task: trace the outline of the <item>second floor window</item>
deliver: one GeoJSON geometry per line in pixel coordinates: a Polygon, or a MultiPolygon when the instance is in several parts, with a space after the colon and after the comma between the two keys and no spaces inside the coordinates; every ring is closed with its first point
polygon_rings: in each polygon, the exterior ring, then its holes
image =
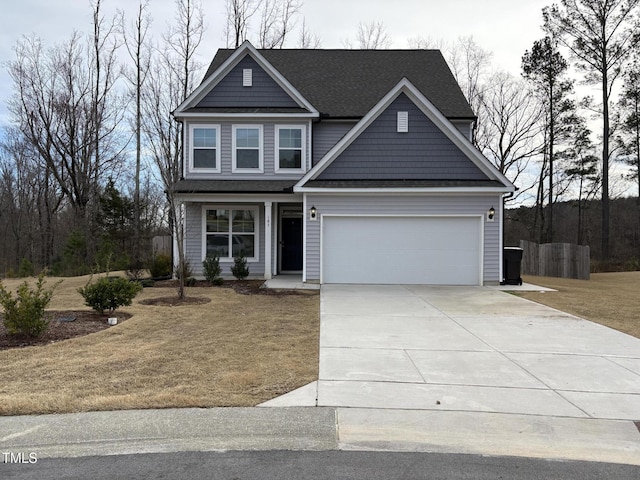
{"type": "Polygon", "coordinates": [[[219,171],[220,167],[218,154],[219,150],[219,130],[218,126],[191,126],[192,143],[191,164],[192,169],[200,170],[219,171]]]}
{"type": "Polygon", "coordinates": [[[277,169],[300,170],[303,168],[304,160],[304,132],[303,127],[297,126],[281,126],[276,128],[276,163],[277,169]]]}
{"type": "Polygon", "coordinates": [[[262,128],[258,126],[233,126],[234,159],[233,170],[239,170],[262,171],[262,128]]]}

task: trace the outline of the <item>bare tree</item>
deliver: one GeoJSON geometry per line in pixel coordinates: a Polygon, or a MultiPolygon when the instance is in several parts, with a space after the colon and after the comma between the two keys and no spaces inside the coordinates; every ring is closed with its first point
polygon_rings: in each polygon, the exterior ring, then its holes
{"type": "Polygon", "coordinates": [[[282,48],[289,33],[295,26],[296,18],[299,14],[302,4],[297,0],[261,0],[261,8],[258,44],[259,47],[265,49],[282,48]]]}
{"type": "Polygon", "coordinates": [[[609,168],[610,154],[610,100],[614,83],[622,71],[622,66],[629,54],[640,41],[638,18],[632,17],[639,4],[640,0],[561,0],[561,8],[556,5],[543,8],[544,28],[558,38],[572,53],[578,61],[577,66],[586,73],[585,78],[588,83],[601,84],[602,110],[602,257],[606,259],[610,254],[609,168]]]}
{"type": "Polygon", "coordinates": [[[483,92],[489,82],[487,81],[490,73],[491,62],[493,54],[479,46],[472,36],[467,37],[459,37],[455,43],[445,49],[445,55],[449,64],[453,74],[456,79],[475,114],[479,117],[474,127],[474,140],[478,124],[482,123],[482,100],[483,92]]]}
{"type": "Polygon", "coordinates": [[[380,21],[376,22],[372,21],[367,23],[359,22],[358,29],[356,35],[356,47],[349,38],[342,41],[345,48],[372,49],[380,49],[391,48],[392,40],[386,30],[384,23],[380,21]]]}
{"type": "Polygon", "coordinates": [[[5,236],[1,244],[5,246],[0,252],[0,264],[16,266],[22,258],[26,258],[35,264],[43,267],[51,265],[53,254],[55,214],[63,204],[63,196],[46,166],[42,164],[35,150],[16,127],[10,127],[5,131],[4,139],[0,145],[0,232],[4,232],[9,236],[5,236]]]}
{"type": "MultiPolygon", "coordinates": [[[[489,80],[489,87],[484,90],[481,101],[483,122],[479,126],[477,139],[480,150],[492,161],[499,171],[514,183],[518,183],[525,172],[531,159],[542,152],[540,134],[542,130],[541,123],[541,114],[542,110],[537,102],[536,96],[531,93],[524,82],[517,79],[505,72],[497,72],[489,80]]],[[[529,190],[533,185],[528,185],[520,188],[519,195],[529,190]]]]}
{"type": "Polygon", "coordinates": [[[199,66],[195,60],[195,55],[203,34],[203,17],[200,3],[193,0],[176,0],[176,14],[175,21],[168,35],[164,36],[164,48],[155,58],[153,67],[150,71],[143,101],[144,116],[145,120],[143,126],[153,160],[158,170],[167,198],[170,214],[170,227],[174,235],[174,242],[177,247],[178,258],[173,260],[179,273],[178,297],[185,298],[184,275],[186,261],[184,249],[184,214],[183,207],[176,197],[174,187],[182,175],[181,155],[182,151],[182,126],[173,120],[171,112],[186,99],[191,90],[195,87],[195,79],[199,66]]]}
{"type": "Polygon", "coordinates": [[[226,0],[226,13],[225,36],[227,48],[236,48],[248,38],[250,20],[256,13],[259,7],[259,0],[226,0]]]}
{"type": "Polygon", "coordinates": [[[137,15],[128,31],[123,12],[121,16],[120,23],[126,49],[133,63],[133,69],[125,69],[125,76],[129,82],[131,90],[131,96],[135,98],[134,131],[136,147],[136,158],[134,184],[135,184],[133,197],[134,205],[134,261],[139,262],[141,253],[141,210],[140,185],[142,154],[142,94],[151,64],[151,50],[148,37],[151,19],[148,13],[148,0],[139,3],[137,15]]]}
{"type": "Polygon", "coordinates": [[[443,40],[435,40],[430,37],[416,36],[408,38],[407,42],[409,49],[437,49],[444,50],[444,45],[445,45],[443,40]]]}
{"type": "Polygon", "coordinates": [[[316,34],[311,33],[307,28],[305,18],[303,21],[299,36],[298,43],[298,48],[305,49],[316,49],[321,47],[321,41],[320,37],[316,34]]]}
{"type": "Polygon", "coordinates": [[[66,43],[46,50],[37,37],[23,38],[15,47],[16,59],[8,64],[9,73],[14,83],[15,93],[9,104],[9,109],[25,138],[36,151],[74,210],[75,226],[89,243],[83,255],[85,263],[90,265],[95,244],[91,231],[94,221],[93,212],[100,182],[121,167],[121,155],[124,145],[118,126],[122,116],[122,108],[114,88],[117,75],[114,56],[101,57],[99,70],[92,51],[93,37],[88,48],[83,47],[79,34],[74,33],[66,43]]]}

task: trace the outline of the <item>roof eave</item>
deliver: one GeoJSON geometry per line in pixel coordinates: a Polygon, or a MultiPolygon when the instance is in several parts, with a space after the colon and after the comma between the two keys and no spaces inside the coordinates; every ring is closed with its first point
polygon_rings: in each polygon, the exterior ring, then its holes
{"type": "Polygon", "coordinates": [[[413,194],[417,193],[424,194],[459,194],[463,193],[468,194],[502,194],[515,191],[515,188],[505,187],[412,187],[396,188],[392,187],[388,188],[338,188],[316,187],[308,187],[295,185],[293,188],[293,193],[324,193],[328,194],[335,193],[351,193],[355,194],[370,193],[381,194],[413,194]]]}
{"type": "Polygon", "coordinates": [[[256,118],[294,118],[311,119],[318,118],[318,114],[313,112],[303,113],[262,113],[264,112],[256,113],[231,113],[213,112],[209,113],[203,112],[193,112],[189,113],[173,114],[176,119],[186,118],[184,119],[204,118],[209,119],[232,118],[245,118],[249,117],[256,118]]]}

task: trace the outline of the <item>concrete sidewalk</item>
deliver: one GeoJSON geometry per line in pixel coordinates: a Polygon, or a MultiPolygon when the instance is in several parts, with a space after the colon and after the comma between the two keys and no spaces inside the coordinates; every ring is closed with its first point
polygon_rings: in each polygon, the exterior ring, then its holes
{"type": "Polygon", "coordinates": [[[24,453],[26,457],[32,451],[40,458],[193,451],[242,450],[329,450],[337,448],[335,410],[330,408],[289,408],[285,409],[225,408],[201,409],[190,408],[184,409],[138,410],[95,412],[68,414],[0,417],[0,452],[24,453]]]}
{"type": "Polygon", "coordinates": [[[30,416],[0,417],[0,451],[28,457],[34,452],[38,459],[195,451],[264,450],[320,451],[333,450],[363,450],[455,453],[592,461],[640,465],[640,433],[632,422],[624,421],[470,412],[443,412],[418,410],[303,407],[283,408],[231,408],[142,410],[30,416]]]}

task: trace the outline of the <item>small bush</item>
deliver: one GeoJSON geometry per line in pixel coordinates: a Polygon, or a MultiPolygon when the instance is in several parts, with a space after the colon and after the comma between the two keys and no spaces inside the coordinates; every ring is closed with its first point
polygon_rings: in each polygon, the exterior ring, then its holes
{"type": "Polygon", "coordinates": [[[91,284],[91,278],[87,285],[83,288],[79,288],[78,291],[83,297],[86,305],[91,307],[93,310],[102,314],[106,310],[110,312],[115,311],[118,307],[131,305],[133,299],[143,288],[141,284],[137,282],[133,282],[121,277],[102,277],[95,283],[91,284]]]}
{"type": "Polygon", "coordinates": [[[127,277],[131,280],[137,281],[141,280],[145,273],[145,266],[142,260],[137,259],[130,262],[127,268],[126,273],[127,277]]]}
{"type": "Polygon", "coordinates": [[[197,281],[195,277],[189,277],[185,279],[185,286],[192,287],[194,287],[195,286],[197,281]]]}
{"type": "Polygon", "coordinates": [[[18,277],[22,278],[27,277],[33,277],[34,275],[34,267],[31,261],[26,258],[22,258],[21,262],[20,263],[18,273],[18,277]]]}
{"type": "Polygon", "coordinates": [[[242,280],[249,276],[249,269],[247,265],[247,260],[245,254],[242,249],[237,257],[234,257],[234,265],[230,268],[232,273],[238,280],[242,280]]]}
{"type": "Polygon", "coordinates": [[[180,265],[177,265],[175,269],[175,276],[178,278],[184,278],[185,280],[193,276],[192,270],[189,261],[185,260],[183,263],[182,268],[180,268],[180,265]]]}
{"type": "Polygon", "coordinates": [[[151,276],[155,278],[167,277],[171,275],[172,269],[171,259],[168,255],[160,254],[154,257],[149,268],[151,276]]]}
{"type": "Polygon", "coordinates": [[[155,283],[155,281],[154,280],[150,278],[145,278],[147,279],[143,279],[139,280],[140,285],[144,288],[154,287],[155,283]]]}
{"type": "Polygon", "coordinates": [[[52,297],[56,284],[51,288],[45,289],[44,274],[40,273],[35,288],[30,288],[26,281],[18,287],[17,295],[16,299],[0,282],[0,303],[4,309],[4,314],[3,321],[6,329],[9,334],[20,334],[27,335],[31,337],[37,337],[43,334],[47,329],[49,325],[49,321],[44,317],[44,312],[52,297]]]}
{"type": "Polygon", "coordinates": [[[219,262],[219,258],[217,254],[213,256],[207,256],[203,262],[203,267],[205,279],[213,285],[218,285],[222,283],[222,279],[220,277],[222,271],[219,262]]]}

